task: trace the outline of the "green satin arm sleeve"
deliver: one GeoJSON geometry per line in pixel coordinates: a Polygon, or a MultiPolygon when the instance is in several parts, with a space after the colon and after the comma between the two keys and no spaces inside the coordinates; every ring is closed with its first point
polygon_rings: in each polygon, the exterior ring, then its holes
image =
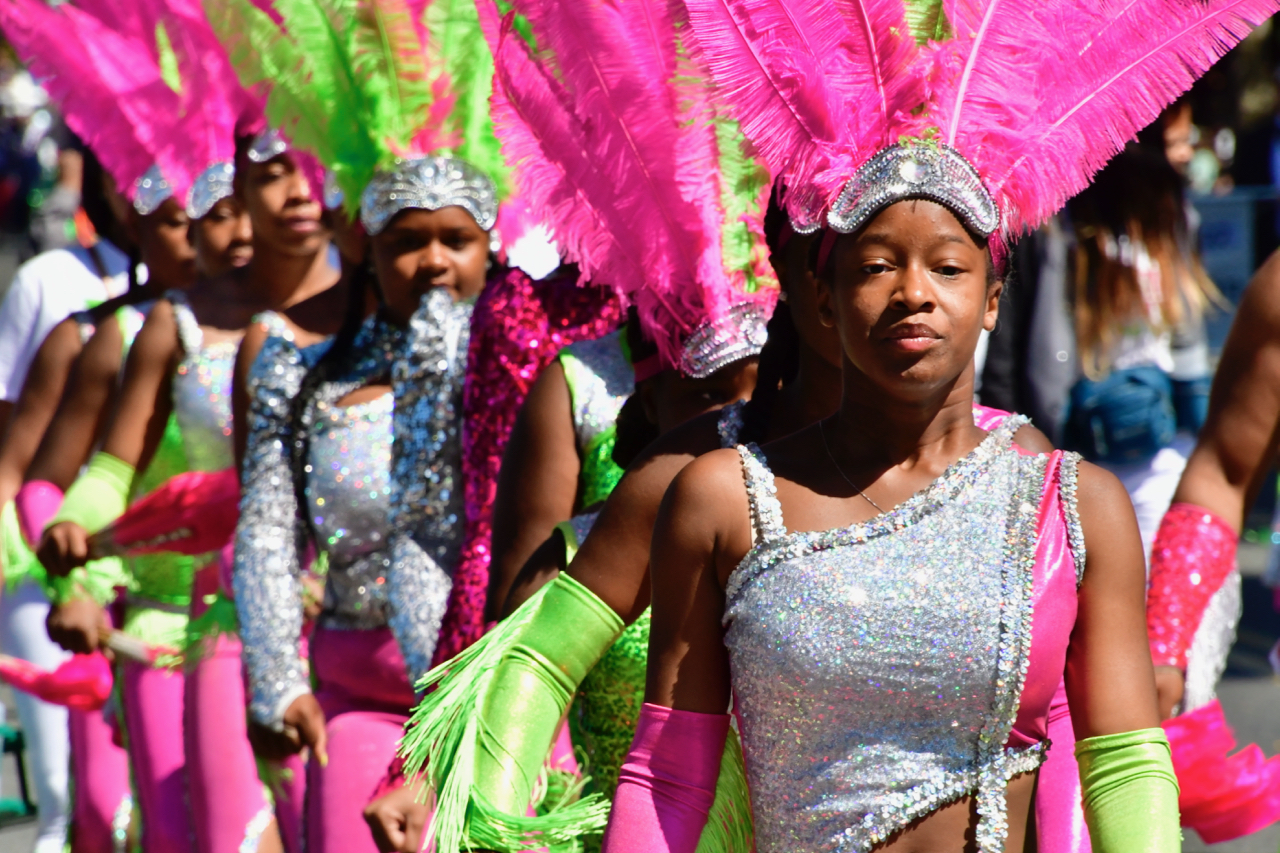
{"type": "Polygon", "coordinates": [[[127,508],[130,489],[136,472],[134,467],[114,456],[100,451],[93,456],[86,471],[68,490],[58,512],[50,522],[50,526],[62,522],[73,522],[91,533],[96,533],[118,518],[127,508]]]}
{"type": "Polygon", "coordinates": [[[1178,803],[1179,791],[1168,741],[1162,728],[1153,728],[1118,734],[1094,737],[1076,742],[1076,754],[1080,771],[1085,818],[1089,829],[1094,853],[1178,853],[1181,849],[1178,803]]]}
{"type": "Polygon", "coordinates": [[[538,609],[496,667],[493,683],[484,701],[475,769],[475,792],[499,811],[514,815],[524,815],[543,764],[554,741],[561,721],[580,682],[620,635],[625,625],[615,612],[583,585],[562,572],[551,584],[538,609]]]}

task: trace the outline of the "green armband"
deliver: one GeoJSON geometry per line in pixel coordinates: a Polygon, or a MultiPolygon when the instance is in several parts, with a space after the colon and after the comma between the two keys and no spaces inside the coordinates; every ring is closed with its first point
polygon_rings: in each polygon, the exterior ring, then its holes
{"type": "Polygon", "coordinates": [[[505,653],[498,666],[481,713],[481,739],[476,753],[475,792],[496,809],[512,815],[523,815],[544,762],[552,746],[562,720],[581,681],[620,635],[625,625],[615,612],[583,585],[563,573],[552,582],[537,611],[505,653]]]}
{"type": "Polygon", "coordinates": [[[1172,764],[1170,747],[1163,729],[1152,728],[1119,734],[1099,736],[1078,741],[1075,748],[1080,771],[1084,812],[1095,853],[1178,853],[1181,849],[1178,803],[1179,788],[1172,764]]]}
{"type": "Polygon", "coordinates": [[[107,453],[100,451],[93,456],[86,471],[69,489],[58,512],[50,522],[50,526],[62,522],[73,522],[90,533],[96,533],[118,518],[127,509],[129,493],[136,473],[133,466],[107,453]]]}

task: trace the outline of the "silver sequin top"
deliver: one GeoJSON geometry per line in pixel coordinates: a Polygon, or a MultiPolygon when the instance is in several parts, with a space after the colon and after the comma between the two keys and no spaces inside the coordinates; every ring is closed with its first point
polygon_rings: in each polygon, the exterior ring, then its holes
{"type": "Polygon", "coordinates": [[[761,853],[804,851],[867,851],[914,820],[964,796],[976,794],[979,810],[978,849],[1002,852],[1007,829],[1004,791],[1011,776],[1036,768],[1043,759],[1044,743],[1019,751],[1006,750],[1026,673],[1031,636],[1031,598],[1039,503],[1048,457],[1021,454],[1012,444],[1012,433],[1024,422],[1016,418],[991,432],[971,454],[951,466],[936,482],[890,512],[864,523],[822,532],[787,532],[770,471],[756,446],[740,447],[757,542],[727,581],[725,622],[734,693],[751,787],[757,850],[761,853]]]}
{"type": "Polygon", "coordinates": [[[406,332],[371,317],[355,339],[350,367],[341,375],[320,385],[302,420],[310,433],[307,496],[308,525],[299,522],[289,462],[289,410],[306,371],[297,348],[283,338],[269,339],[253,368],[251,420],[236,558],[235,588],[251,692],[250,711],[259,722],[277,726],[292,699],[309,690],[305,666],[298,655],[303,610],[298,577],[308,538],[330,558],[320,625],[326,628],[364,630],[391,626],[413,680],[429,668],[447,601],[462,528],[460,408],[471,305],[454,303],[446,290],[429,292],[406,332]],[[393,394],[353,407],[336,407],[337,400],[373,381],[391,381],[393,394]]]}
{"type": "Polygon", "coordinates": [[[174,415],[181,429],[183,446],[191,471],[220,471],[233,465],[231,390],[235,359],[241,336],[205,345],[203,332],[189,305],[186,296],[180,291],[170,291],[165,298],[173,304],[183,355],[172,382],[174,415]]]}
{"type": "Polygon", "coordinates": [[[634,390],[634,373],[623,352],[620,330],[596,339],[577,342],[568,346],[562,351],[560,358],[571,393],[573,421],[579,450],[584,451],[597,436],[615,425],[619,411],[634,390]]]}

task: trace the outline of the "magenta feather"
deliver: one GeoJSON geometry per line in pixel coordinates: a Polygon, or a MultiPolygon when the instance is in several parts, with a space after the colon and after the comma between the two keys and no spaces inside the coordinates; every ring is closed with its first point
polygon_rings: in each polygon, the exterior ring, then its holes
{"type": "Polygon", "coordinates": [[[159,129],[173,120],[180,110],[179,96],[164,83],[150,42],[124,34],[91,15],[67,4],[53,10],[40,0],[8,0],[0,5],[0,29],[59,105],[69,126],[87,142],[124,193],[131,197],[134,183],[154,162],[163,160],[159,129]]]}
{"type": "Polygon", "coordinates": [[[812,220],[839,187],[840,166],[860,160],[919,125],[911,111],[924,100],[923,75],[914,61],[918,53],[907,27],[901,0],[685,0],[685,9],[695,37],[694,52],[713,77],[724,103],[773,171],[787,186],[791,215],[798,220],[812,220]]]}
{"type": "Polygon", "coordinates": [[[665,0],[638,0],[628,3],[539,0],[516,4],[516,11],[525,15],[539,47],[533,57],[508,16],[499,29],[497,11],[489,2],[482,3],[482,24],[495,52],[494,122],[505,156],[515,168],[522,199],[551,227],[564,255],[579,264],[584,277],[610,285],[637,307],[642,323],[669,364],[678,364],[683,338],[699,324],[742,296],[744,273],[727,269],[721,250],[721,232],[725,225],[714,109],[705,87],[681,53],[676,23],[665,0]]]}
{"type": "Polygon", "coordinates": [[[944,137],[976,165],[1004,213],[1004,230],[1012,235],[1036,225],[1082,188],[1113,155],[1254,26],[1280,10],[1277,0],[1135,0],[1126,4],[1030,0],[953,0],[946,7],[957,37],[934,57],[932,119],[944,137]]]}

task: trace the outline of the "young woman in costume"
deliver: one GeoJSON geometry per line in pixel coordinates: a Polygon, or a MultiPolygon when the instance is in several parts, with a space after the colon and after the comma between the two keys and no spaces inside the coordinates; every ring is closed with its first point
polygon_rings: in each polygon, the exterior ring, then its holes
{"type": "MultiPolygon", "coordinates": [[[[179,96],[162,84],[154,32],[123,28],[80,10],[49,10],[45,4],[15,3],[4,8],[5,30],[19,51],[44,78],[70,124],[98,155],[86,158],[84,203],[100,233],[130,250],[127,259],[103,238],[90,248],[51,253],[31,263],[16,283],[5,306],[23,304],[27,310],[5,318],[22,326],[22,334],[3,333],[11,345],[28,336],[34,346],[49,332],[35,357],[3,455],[7,476],[4,544],[9,581],[31,580],[20,594],[5,596],[5,652],[36,660],[42,668],[53,670],[64,657],[45,632],[45,613],[67,590],[49,580],[30,549],[62,495],[39,485],[29,489],[22,480],[41,479],[43,437],[65,425],[72,399],[88,381],[90,353],[104,350],[115,365],[95,391],[110,396],[123,345],[121,323],[136,332],[135,307],[169,288],[186,288],[195,279],[194,256],[188,241],[188,219],[152,166],[160,160],[171,173],[175,162],[162,134],[147,134],[138,114],[176,112],[179,96]],[[87,56],[78,46],[87,43],[109,45],[110,56],[87,56]],[[138,285],[139,260],[146,265],[145,284],[138,285]],[[131,80],[118,74],[121,64],[132,68],[131,80]],[[73,313],[50,331],[49,324],[73,313]],[[132,201],[115,192],[118,185],[132,201]]],[[[65,802],[68,761],[65,745],[70,734],[70,765],[75,781],[71,839],[73,851],[111,851],[128,826],[130,808],[127,761],[100,712],[56,708],[24,697],[17,701],[25,722],[43,824],[36,848],[51,844],[61,850],[65,826],[48,804],[51,789],[65,802]]],[[[92,420],[75,434],[76,442],[92,442],[96,427],[92,420]]],[[[118,579],[120,571],[108,563],[104,576],[118,579]]],[[[68,460],[76,466],[88,452],[68,460]]]]}
{"type": "MultiPolygon", "coordinates": [[[[275,134],[265,133],[239,150],[238,195],[254,224],[254,255],[250,264],[230,268],[204,283],[189,300],[174,294],[153,309],[131,355],[118,413],[101,453],[93,459],[79,503],[69,496],[46,538],[51,562],[70,564],[83,559],[86,533],[105,526],[119,511],[87,518],[84,505],[99,489],[119,501],[129,491],[133,468],[156,457],[145,478],[158,482],[184,470],[216,472],[231,466],[230,369],[243,329],[258,311],[309,297],[332,286],[337,276],[327,263],[328,238],[306,176],[275,134]]],[[[190,657],[188,678],[126,663],[126,714],[134,731],[135,765],[146,768],[135,775],[156,781],[149,791],[141,784],[145,837],[149,830],[155,843],[183,844],[192,831],[202,850],[235,850],[247,839],[255,840],[272,821],[242,725],[239,657],[227,638],[214,637],[208,654],[190,657]],[[187,823],[183,779],[184,755],[192,821],[187,823]],[[182,729],[172,724],[179,707],[184,718],[182,729]]],[[[193,156],[205,155],[191,201],[202,207],[214,204],[232,181],[233,126],[252,107],[203,17],[175,4],[169,16],[181,71],[200,69],[204,76],[188,77],[188,90],[203,95],[191,128],[193,156]]],[[[149,553],[128,559],[134,598],[123,629],[161,646],[180,650],[187,638],[188,607],[197,618],[207,596],[217,590],[217,553],[193,558],[149,553]]],[[[95,645],[95,626],[80,623],[82,643],[95,645]]]]}
{"type": "MultiPolygon", "coordinates": [[[[384,773],[414,698],[413,681],[430,666],[451,603],[464,523],[461,414],[471,315],[488,277],[506,274],[490,265],[503,165],[488,126],[488,70],[469,61],[486,54],[472,6],[415,20],[379,17],[333,22],[318,40],[289,23],[320,8],[301,3],[287,12],[282,26],[243,5],[234,10],[235,27],[224,27],[224,39],[243,32],[259,57],[271,51],[296,57],[299,78],[273,81],[267,110],[296,140],[312,148],[329,169],[368,238],[366,261],[356,273],[342,329],[311,360],[282,322],[266,340],[245,379],[249,423],[234,582],[251,692],[250,712],[261,749],[276,754],[308,747],[306,840],[312,851],[372,849],[359,810],[384,773]],[[350,90],[326,90],[311,71],[317,67],[357,67],[351,60],[378,27],[393,35],[402,49],[386,61],[362,63],[350,90]],[[328,560],[323,600],[310,641],[310,675],[300,652],[303,621],[299,577],[309,549],[328,560]],[[396,101],[387,94],[398,87],[412,95],[396,101]]],[[[246,81],[261,73],[247,62],[239,70],[246,81]]]]}
{"type": "Polygon", "coordinates": [[[825,320],[841,331],[845,392],[837,415],[782,441],[706,455],[680,474],[667,494],[654,538],[654,634],[645,707],[612,814],[605,850],[693,850],[710,808],[732,692],[746,760],[758,850],[928,850],[974,841],[978,850],[1021,850],[1029,843],[1029,800],[1045,747],[1045,721],[1054,689],[1064,676],[1076,732],[1084,808],[1094,850],[1178,850],[1177,791],[1142,637],[1143,559],[1135,519],[1118,481],[1068,454],[1031,455],[1014,448],[1007,424],[986,434],[972,424],[972,355],[981,330],[995,323],[1003,240],[1051,214],[1131,134],[1274,5],[1228,8],[1155,3],[1115,10],[1042,3],[1034,16],[982,4],[946,6],[956,37],[922,53],[900,37],[906,24],[899,2],[873,4],[871,29],[834,7],[802,11],[789,34],[761,26],[772,4],[742,0],[727,17],[721,4],[685,2],[698,47],[741,118],[775,130],[754,140],[787,183],[793,223],[822,232],[817,262],[825,320]],[[997,98],[1014,67],[1039,84],[1024,98],[997,98]],[[805,122],[779,126],[788,107],[805,122]],[[764,61],[750,67],[740,59],[747,50],[764,61]],[[838,58],[838,76],[822,66],[838,58]]]}

